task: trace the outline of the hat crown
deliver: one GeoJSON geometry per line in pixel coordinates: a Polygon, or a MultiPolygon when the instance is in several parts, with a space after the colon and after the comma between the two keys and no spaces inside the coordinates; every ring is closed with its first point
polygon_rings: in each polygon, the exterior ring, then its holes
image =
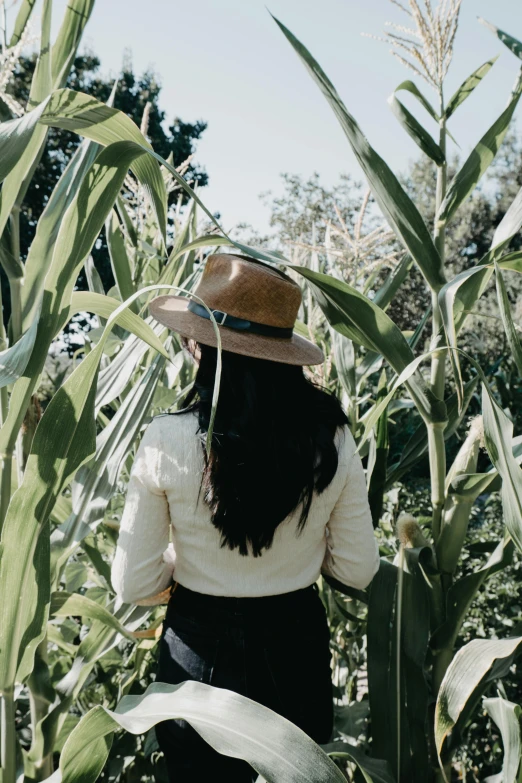
{"type": "Polygon", "coordinates": [[[200,281],[194,293],[212,310],[219,310],[235,317],[270,326],[284,328],[293,328],[302,299],[299,286],[285,274],[265,264],[246,257],[234,254],[215,254],[209,256],[200,281]]]}

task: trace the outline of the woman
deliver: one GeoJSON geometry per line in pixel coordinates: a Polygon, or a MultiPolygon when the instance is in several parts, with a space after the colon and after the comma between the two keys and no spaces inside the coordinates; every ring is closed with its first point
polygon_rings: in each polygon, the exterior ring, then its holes
{"type": "MultiPolygon", "coordinates": [[[[160,642],[157,680],[175,684],[190,678],[233,690],[265,705],[294,722],[319,743],[329,742],[333,720],[328,624],[315,584],[321,571],[350,586],[366,588],[379,566],[378,552],[373,534],[363,469],[339,401],[306,379],[302,367],[324,361],[320,348],[292,331],[301,301],[299,285],[274,268],[243,256],[225,254],[209,256],[196,293],[198,300],[168,295],[156,298],[149,308],[155,318],[193,343],[198,371],[184,411],[154,418],[144,434],[133,465],[112,573],[114,589],[124,602],[137,603],[173,585],[160,642]],[[210,457],[205,453],[217,359],[215,328],[200,300],[212,309],[220,331],[222,347],[222,375],[210,457]]],[[[159,744],[164,753],[170,779],[179,783],[217,780],[238,783],[256,778],[251,767],[242,761],[217,754],[185,721],[165,721],[156,727],[159,744]]]]}

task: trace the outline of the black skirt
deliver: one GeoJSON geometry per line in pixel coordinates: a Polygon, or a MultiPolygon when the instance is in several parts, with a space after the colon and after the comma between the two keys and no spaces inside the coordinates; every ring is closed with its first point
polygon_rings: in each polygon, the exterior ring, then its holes
{"type": "MultiPolygon", "coordinates": [[[[319,744],[330,742],[333,726],[333,709],[328,627],[326,614],[315,585],[287,594],[255,598],[238,598],[203,595],[177,584],[168,606],[161,639],[156,681],[173,684],[193,680],[232,690],[266,706],[294,723],[319,744]]],[[[250,783],[258,776],[247,763],[216,753],[185,720],[169,720],[156,725],[158,743],[165,756],[169,779],[173,783],[201,783],[211,780],[225,780],[229,783],[250,783]]]]}

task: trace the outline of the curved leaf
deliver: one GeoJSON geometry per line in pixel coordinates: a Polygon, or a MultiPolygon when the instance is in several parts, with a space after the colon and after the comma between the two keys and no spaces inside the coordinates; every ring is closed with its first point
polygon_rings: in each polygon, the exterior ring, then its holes
{"type": "Polygon", "coordinates": [[[435,162],[437,166],[442,166],[445,162],[445,156],[441,148],[410,111],[399,101],[394,92],[388,100],[388,102],[395,116],[408,134],[428,157],[435,162]]]}
{"type": "Polygon", "coordinates": [[[487,387],[483,384],[482,391],[482,403],[485,445],[492,463],[497,470],[502,480],[501,494],[504,519],[507,528],[518,549],[522,552],[522,471],[512,450],[513,432],[513,424],[494,400],[487,387]]]}
{"type": "Polygon", "coordinates": [[[343,783],[345,777],[323,750],[301,730],[269,709],[233,692],[194,681],[187,681],[176,686],[155,682],[140,696],[124,696],[114,712],[99,706],[87,713],[71,733],[64,746],[60,761],[63,783],[94,783],[102,770],[108,754],[108,737],[120,727],[134,734],[144,733],[157,723],[166,719],[185,719],[213,747],[220,753],[245,760],[269,783],[343,783]]]}
{"type": "Polygon", "coordinates": [[[416,207],[384,160],[373,150],[354,118],[347,110],[330,80],[310,53],[286,27],[274,17],[277,24],[300,58],[319,87],[337,117],[357,159],[363,170],[378,204],[389,224],[419,266],[429,285],[437,291],[445,282],[441,260],[427,227],[416,207]]]}
{"type": "Polygon", "coordinates": [[[367,755],[359,748],[351,744],[344,742],[335,742],[321,746],[330,757],[344,759],[357,764],[366,783],[396,783],[387,762],[382,760],[373,758],[367,755]]]}
{"type": "MultiPolygon", "coordinates": [[[[120,225],[117,212],[113,209],[106,222],[105,231],[112,270],[120,296],[122,301],[131,296],[136,290],[133,280],[133,266],[126,249],[123,232],[120,225]]],[[[137,304],[135,302],[132,309],[137,313],[137,304]]]]}
{"type": "MultiPolygon", "coordinates": [[[[430,640],[430,646],[434,652],[446,648],[453,649],[470,606],[476,596],[479,589],[489,577],[502,570],[512,562],[513,556],[513,545],[508,536],[506,539],[500,542],[483,567],[474,570],[454,583],[449,589],[446,600],[446,617],[444,623],[436,629],[430,640]]],[[[442,540],[439,546],[443,546],[442,540]]]]}
{"type": "Polygon", "coordinates": [[[504,757],[501,778],[503,783],[518,783],[522,754],[522,745],[521,726],[522,708],[518,705],[499,697],[484,700],[483,705],[487,712],[497,725],[501,732],[504,750],[504,757]]]}
{"type": "MultiPolygon", "coordinates": [[[[23,146],[18,156],[12,159],[14,166],[6,178],[2,188],[0,200],[0,235],[2,234],[7,223],[12,210],[16,203],[21,204],[45,144],[47,136],[47,128],[34,123],[40,116],[48,101],[45,95],[45,88],[49,89],[62,87],[66,80],[84,29],[93,8],[94,0],[69,0],[56,43],[53,47],[51,57],[53,68],[51,84],[48,78],[49,57],[45,57],[37,85],[35,81],[36,94],[30,96],[35,99],[46,98],[30,114],[30,133],[24,132],[23,146]],[[63,64],[60,73],[55,74],[54,69],[57,63],[63,64]]],[[[0,160],[6,161],[5,154],[0,136],[0,160]]],[[[51,3],[46,4],[47,15],[49,15],[51,3]]],[[[44,31],[44,37],[48,38],[48,33],[44,31]]]]}
{"type": "Polygon", "coordinates": [[[424,108],[438,124],[440,120],[440,117],[415,84],[415,83],[410,80],[405,80],[395,89],[395,93],[404,90],[410,92],[421,104],[424,108]]]}
{"type": "Polygon", "coordinates": [[[22,315],[23,328],[27,329],[35,317],[35,309],[42,292],[46,275],[52,263],[54,249],[66,211],[76,196],[86,174],[94,162],[100,146],[86,139],[78,147],[57,183],[37,224],[35,235],[31,244],[24,268],[24,283],[21,289],[22,315]]]}
{"type": "Polygon", "coordinates": [[[13,47],[20,39],[25,29],[36,4],[37,0],[22,0],[15,22],[9,43],[9,47],[13,47]]]}
{"type": "Polygon", "coordinates": [[[65,591],[59,591],[52,594],[50,606],[50,616],[72,616],[77,615],[101,622],[127,638],[133,640],[133,636],[108,609],[84,595],[76,593],[69,593],[65,591]]]}
{"type": "Polygon", "coordinates": [[[25,333],[14,345],[0,353],[0,388],[14,383],[23,373],[29,361],[35,342],[38,325],[38,318],[35,318],[29,329],[25,333]]]}
{"type": "MultiPolygon", "coordinates": [[[[0,124],[0,183],[4,180],[12,170],[18,167],[18,171],[22,171],[21,162],[25,151],[32,138],[33,132],[45,107],[46,101],[38,107],[20,117],[0,124]]],[[[24,161],[24,173],[28,170],[30,162],[24,161]]]]}
{"type": "Polygon", "coordinates": [[[519,231],[522,226],[522,187],[518,192],[515,198],[509,207],[495,231],[492,242],[492,249],[502,245],[507,242],[519,231]]]}
{"type": "MultiPolygon", "coordinates": [[[[152,148],[139,129],[129,117],[121,111],[102,103],[96,99],[83,93],[64,88],[53,93],[39,119],[39,123],[73,131],[104,146],[123,141],[131,141],[152,152],[152,148]]],[[[166,235],[166,214],[167,196],[164,180],[157,162],[149,155],[136,155],[131,165],[154,207],[162,235],[166,235]]]]}
{"type": "Polygon", "coordinates": [[[382,309],[386,310],[394,298],[400,288],[407,277],[412,264],[412,258],[406,253],[400,261],[388,275],[384,283],[377,291],[372,301],[382,309]]]}
{"type": "Polygon", "coordinates": [[[497,56],[487,61],[472,73],[460,86],[449,101],[444,114],[447,121],[456,110],[470,95],[489,71],[499,57],[497,56]]]}
{"type": "Polygon", "coordinates": [[[467,644],[457,652],[447,671],[438,694],[435,715],[435,735],[437,751],[440,757],[445,742],[457,725],[463,725],[472,713],[479,701],[480,697],[490,682],[506,675],[522,648],[522,638],[516,637],[500,640],[476,639],[467,644]]]}
{"type": "Polygon", "coordinates": [[[71,507],[62,525],[53,531],[51,538],[52,568],[59,570],[85,536],[92,532],[104,518],[107,507],[114,493],[122,465],[139,433],[144,421],[150,410],[151,404],[164,363],[162,357],[157,357],[132,387],[115,414],[96,438],[96,452],[93,459],[79,469],[71,486],[71,507]]]}
{"type": "Polygon", "coordinates": [[[333,328],[363,346],[382,355],[399,376],[404,370],[408,377],[407,385],[415,399],[421,413],[434,413],[431,405],[425,394],[423,382],[408,374],[415,357],[402,333],[386,313],[370,300],[347,284],[329,275],[322,274],[301,266],[289,265],[312,284],[319,304],[333,328]]]}
{"type": "MultiPolygon", "coordinates": [[[[106,319],[120,306],[121,302],[111,297],[90,291],[75,291],[71,297],[71,308],[73,312],[91,312],[106,319]]],[[[151,327],[140,317],[130,310],[125,310],[118,317],[118,324],[138,337],[169,360],[169,355],[151,327]]]]}
{"type": "Polygon", "coordinates": [[[522,377],[522,347],[511,313],[510,304],[506,288],[501,269],[497,263],[495,263],[496,286],[499,309],[508,343],[520,377],[522,377]]]}
{"type": "Polygon", "coordinates": [[[96,0],[69,0],[65,12],[62,24],[52,49],[52,79],[54,90],[64,87],[75,58],[78,47],[85,27],[91,15],[96,0]]]}
{"type": "Polygon", "coordinates": [[[503,141],[517,105],[522,91],[522,78],[520,78],[507,107],[483,136],[455,176],[448,188],[446,195],[441,205],[437,218],[441,222],[447,222],[452,218],[459,207],[472,192],[495,157],[503,141]]]}
{"type": "Polygon", "coordinates": [[[522,42],[521,42],[480,17],[479,18],[479,22],[491,30],[507,48],[515,54],[518,58],[522,59],[522,42]]]}

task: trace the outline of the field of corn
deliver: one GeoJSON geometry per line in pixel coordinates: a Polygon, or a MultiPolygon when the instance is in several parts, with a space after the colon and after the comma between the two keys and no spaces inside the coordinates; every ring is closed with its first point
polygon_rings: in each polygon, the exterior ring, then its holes
{"type": "MultiPolygon", "coordinates": [[[[156,153],[147,139],[147,115],[139,128],[126,114],[84,93],[65,87],[95,0],[70,0],[55,41],[50,40],[52,2],[43,0],[38,58],[26,107],[11,98],[6,83],[26,34],[36,2],[21,0],[9,31],[4,23],[0,71],[0,264],[9,285],[10,319],[0,319],[0,783],[26,781],[167,780],[153,725],[169,717],[185,718],[219,751],[247,759],[267,783],[366,781],[370,783],[427,783],[457,780],[515,783],[522,781],[522,706],[507,696],[522,690],[504,682],[515,677],[522,648],[522,624],[505,617],[494,623],[484,610],[477,634],[477,601],[502,580],[522,552],[522,435],[515,436],[516,396],[505,391],[522,383],[522,345],[510,294],[522,269],[522,251],[511,249],[522,226],[522,189],[496,226],[490,248],[477,263],[455,272],[446,261],[447,231],[489,168],[501,146],[522,93],[522,78],[505,86],[506,107],[477,141],[453,174],[448,161],[451,118],[491,69],[495,58],[477,67],[453,95],[445,95],[444,82],[452,57],[461,0],[396,2],[405,23],[389,26],[386,38],[410,73],[389,98],[392,114],[436,172],[436,216],[430,227],[395,174],[372,146],[313,55],[280,21],[274,20],[332,109],[369,185],[355,225],[332,221],[321,240],[297,242],[287,252],[244,244],[225,231],[184,177],[186,166],[156,153]],[[116,602],[109,573],[129,471],[141,432],[154,414],[176,409],[190,387],[193,373],[176,336],[147,316],[147,304],[156,294],[194,289],[208,253],[220,248],[241,252],[289,270],[304,290],[299,329],[323,346],[327,360],[313,372],[317,381],[341,395],[365,465],[371,507],[382,556],[380,570],[366,592],[329,582],[319,585],[330,618],[336,725],[332,744],[320,749],[295,727],[254,702],[193,681],[175,687],[153,682],[156,648],[166,605],[131,606],[116,602]],[[66,129],[82,138],[39,218],[27,255],[20,248],[20,211],[52,127],[66,129]],[[494,303],[497,329],[507,350],[510,377],[486,370],[461,337],[486,296],[494,303]],[[73,371],[58,379],[43,409],[38,396],[57,337],[77,314],[90,314],[84,345],[73,357],[73,371]],[[402,329],[388,316],[414,271],[419,270],[432,304],[418,321],[402,329]],[[420,504],[396,502],[393,489],[427,458],[430,488],[420,504]],[[106,238],[115,285],[106,291],[90,255],[101,234],[106,238]],[[493,760],[485,772],[467,751],[471,733],[493,760]],[[413,433],[396,449],[394,421],[407,410],[413,433]],[[484,507],[492,508],[493,524],[469,524],[484,507]],[[82,268],[90,290],[75,290],[82,268]],[[415,117],[403,103],[404,94],[419,107],[415,117]],[[416,117],[439,129],[436,138],[416,117]],[[365,230],[365,211],[375,216],[365,230]]],[[[522,42],[489,23],[493,55],[500,42],[522,60],[522,42]]]]}

